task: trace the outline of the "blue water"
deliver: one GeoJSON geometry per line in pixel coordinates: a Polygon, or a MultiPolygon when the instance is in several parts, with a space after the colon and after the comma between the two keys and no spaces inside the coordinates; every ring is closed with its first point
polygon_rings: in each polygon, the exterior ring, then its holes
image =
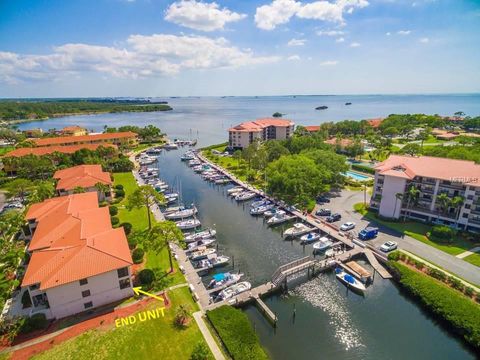
{"type": "Polygon", "coordinates": [[[345,174],[346,176],[358,181],[363,181],[371,179],[372,178],[361,174],[359,174],[351,171],[347,171],[345,174]]]}
{"type": "Polygon", "coordinates": [[[67,125],[77,124],[94,131],[102,131],[105,125],[113,126],[132,125],[144,126],[150,124],[158,126],[172,138],[179,137],[198,137],[200,145],[222,142],[227,140],[227,128],[240,122],[257,118],[270,116],[277,111],[285,114],[284,117],[289,118],[302,125],[318,125],[325,122],[349,119],[357,120],[387,116],[393,113],[420,113],[450,115],[457,111],[463,111],[469,116],[480,116],[480,94],[468,95],[407,95],[317,96],[231,97],[223,98],[215,97],[159,99],[168,101],[174,110],[167,112],[106,114],[65,117],[19,124],[20,129],[40,128],[45,129],[61,128],[67,125]],[[314,110],[321,105],[329,106],[327,110],[314,110]],[[344,106],[345,102],[352,102],[351,106],[344,106]]]}

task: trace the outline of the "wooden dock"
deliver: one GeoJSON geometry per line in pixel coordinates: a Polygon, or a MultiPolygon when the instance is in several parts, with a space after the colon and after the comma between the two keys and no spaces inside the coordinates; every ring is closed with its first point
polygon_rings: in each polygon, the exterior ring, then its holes
{"type": "Polygon", "coordinates": [[[261,298],[257,296],[255,299],[257,305],[260,309],[263,314],[272,322],[274,326],[276,326],[277,318],[276,314],[265,304],[261,298]]]}
{"type": "Polygon", "coordinates": [[[379,263],[376,257],[370,249],[366,248],[363,251],[372,267],[374,268],[376,272],[378,272],[384,279],[388,279],[392,278],[391,274],[379,263]]]}

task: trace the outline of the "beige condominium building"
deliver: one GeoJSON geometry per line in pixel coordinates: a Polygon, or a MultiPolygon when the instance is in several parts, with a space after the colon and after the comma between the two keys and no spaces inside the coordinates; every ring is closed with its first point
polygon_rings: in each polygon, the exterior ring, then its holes
{"type": "Polygon", "coordinates": [[[457,224],[460,228],[475,232],[480,232],[480,166],[471,161],[458,160],[423,156],[419,157],[392,155],[386,160],[375,166],[375,177],[374,188],[370,206],[378,211],[380,216],[397,219],[404,216],[427,222],[439,222],[449,225],[457,224]],[[456,207],[449,204],[445,205],[438,201],[438,196],[444,192],[450,199],[459,196],[464,199],[463,203],[456,207]],[[409,201],[408,191],[412,186],[418,189],[417,196],[409,201]]]}
{"type": "Polygon", "coordinates": [[[236,126],[229,129],[229,147],[233,149],[242,149],[246,147],[256,140],[264,141],[267,140],[280,140],[289,138],[293,134],[295,125],[293,121],[287,119],[265,118],[244,122],[236,126]]]}

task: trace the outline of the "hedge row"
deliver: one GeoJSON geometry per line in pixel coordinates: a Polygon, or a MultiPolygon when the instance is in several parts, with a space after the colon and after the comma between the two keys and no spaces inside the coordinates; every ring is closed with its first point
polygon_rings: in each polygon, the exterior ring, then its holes
{"type": "Polygon", "coordinates": [[[258,338],[253,329],[247,316],[242,311],[229,306],[225,305],[205,313],[207,317],[218,334],[233,359],[238,360],[254,360],[268,359],[268,356],[260,344],[258,338]]]}
{"type": "Polygon", "coordinates": [[[394,271],[398,277],[401,285],[418,299],[428,309],[436,315],[440,317],[451,325],[452,330],[461,336],[471,345],[475,348],[480,349],[480,306],[470,299],[453,289],[424,274],[417,272],[400,263],[393,261],[389,261],[389,265],[394,271]]]}
{"type": "Polygon", "coordinates": [[[359,164],[352,164],[351,167],[353,170],[357,170],[358,171],[363,172],[374,175],[375,173],[375,169],[371,167],[359,164]]]}

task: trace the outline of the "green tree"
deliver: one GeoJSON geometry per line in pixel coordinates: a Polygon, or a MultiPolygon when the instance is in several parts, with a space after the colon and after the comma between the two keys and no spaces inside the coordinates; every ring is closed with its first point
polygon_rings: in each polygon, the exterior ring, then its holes
{"type": "Polygon", "coordinates": [[[168,250],[170,267],[170,272],[174,271],[173,267],[173,263],[171,251],[169,243],[175,243],[180,244],[184,241],[184,236],[182,232],[178,228],[174,222],[170,221],[162,221],[154,226],[148,230],[142,240],[145,250],[149,251],[153,251],[158,254],[166,246],[168,250]]]}
{"type": "Polygon", "coordinates": [[[74,194],[79,194],[84,193],[86,192],[85,188],[81,187],[82,186],[78,186],[74,188],[73,191],[74,194]]]}
{"type": "Polygon", "coordinates": [[[411,156],[414,156],[418,155],[422,153],[422,149],[419,144],[413,143],[409,143],[402,148],[401,151],[403,154],[407,154],[411,156]]]}
{"type": "Polygon", "coordinates": [[[436,199],[436,203],[438,204],[439,208],[439,214],[438,219],[439,217],[441,212],[445,214],[448,209],[451,200],[447,193],[443,192],[437,196],[436,199]]]}
{"type": "Polygon", "coordinates": [[[18,197],[20,198],[22,202],[24,202],[27,195],[34,187],[34,183],[30,180],[21,178],[17,178],[9,182],[5,185],[5,189],[6,189],[9,196],[18,197]]]}
{"type": "Polygon", "coordinates": [[[54,185],[52,181],[36,181],[29,195],[29,203],[35,203],[42,202],[47,199],[53,197],[55,193],[55,190],[54,185]]]}
{"type": "Polygon", "coordinates": [[[411,185],[408,189],[405,195],[406,195],[407,200],[406,209],[404,213],[403,220],[404,221],[406,221],[407,213],[410,209],[410,207],[417,204],[419,199],[420,191],[415,186],[411,185]]]}
{"type": "Polygon", "coordinates": [[[450,206],[452,206],[455,210],[455,224],[458,226],[460,211],[465,201],[465,198],[461,196],[454,196],[450,201],[450,206]]]}
{"type": "Polygon", "coordinates": [[[208,346],[202,341],[201,341],[196,344],[190,357],[190,360],[206,360],[210,359],[210,352],[208,346]]]}
{"type": "Polygon", "coordinates": [[[186,304],[181,304],[176,308],[174,321],[176,325],[181,326],[185,326],[191,317],[189,306],[186,304]]]}
{"type": "Polygon", "coordinates": [[[134,207],[139,209],[145,207],[147,211],[149,229],[152,229],[151,217],[151,213],[150,208],[156,203],[163,205],[166,201],[164,195],[155,191],[152,186],[147,185],[143,185],[136,189],[133,193],[128,196],[127,201],[127,209],[131,211],[134,207]]]}

